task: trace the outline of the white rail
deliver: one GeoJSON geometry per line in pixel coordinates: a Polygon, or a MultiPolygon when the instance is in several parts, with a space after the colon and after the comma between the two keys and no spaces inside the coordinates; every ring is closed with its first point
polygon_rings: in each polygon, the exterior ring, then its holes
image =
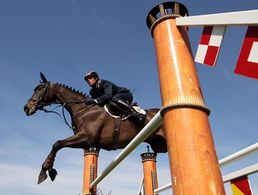
{"type": "Polygon", "coordinates": [[[220,167],[222,167],[228,164],[233,162],[234,161],[238,160],[248,155],[250,155],[250,154],[258,151],[258,142],[237,152],[231,155],[220,160],[219,161],[220,167]]]}
{"type": "Polygon", "coordinates": [[[257,21],[258,15],[258,10],[249,10],[247,11],[241,11],[233,12],[221,13],[213,14],[201,15],[184,17],[180,17],[176,18],[176,22],[177,26],[204,26],[225,25],[257,25],[258,23],[258,19],[257,21]]]}
{"type": "Polygon", "coordinates": [[[154,190],[154,194],[156,194],[162,191],[164,191],[168,189],[172,188],[172,183],[168,183],[168,184],[162,186],[154,190]]]}
{"type": "MultiPolygon", "coordinates": [[[[233,179],[246,175],[250,175],[255,173],[258,172],[258,163],[255,164],[250,166],[237,171],[231,173],[224,176],[223,177],[223,182],[225,183],[231,181],[233,179]]],[[[162,186],[154,190],[154,194],[157,194],[168,189],[172,188],[172,183],[168,183],[168,184],[162,186]]]]}
{"type": "Polygon", "coordinates": [[[143,194],[142,191],[142,190],[144,186],[143,184],[144,180],[144,176],[143,178],[142,176],[140,184],[138,191],[139,192],[136,194],[141,195],[143,194]]]}
{"type": "Polygon", "coordinates": [[[225,183],[231,181],[233,179],[246,175],[250,175],[254,173],[258,172],[258,163],[255,164],[250,166],[237,171],[231,173],[224,176],[223,177],[223,182],[225,183]]]}
{"type": "MultiPolygon", "coordinates": [[[[220,168],[231,163],[253,153],[257,152],[258,150],[258,143],[256,143],[239,151],[227,157],[220,160],[219,161],[220,168]]],[[[245,175],[249,175],[257,172],[258,170],[258,165],[257,163],[253,165],[240,170],[236,171],[225,176],[223,176],[223,182],[225,183],[235,178],[245,175]]],[[[168,184],[162,186],[154,190],[154,194],[156,194],[160,192],[168,189],[172,187],[172,183],[168,183],[168,184]]]]}
{"type": "Polygon", "coordinates": [[[139,145],[159,127],[162,123],[162,117],[159,111],[149,122],[137,135],[119,154],[118,156],[114,158],[114,159],[103,171],[91,184],[90,187],[91,189],[96,185],[112,171],[119,163],[123,160],[139,145]]]}

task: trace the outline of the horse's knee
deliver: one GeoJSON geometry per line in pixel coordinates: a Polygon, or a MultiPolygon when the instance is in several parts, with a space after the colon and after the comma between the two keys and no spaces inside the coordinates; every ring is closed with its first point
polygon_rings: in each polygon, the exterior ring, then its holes
{"type": "Polygon", "coordinates": [[[54,143],[52,147],[54,151],[55,150],[56,151],[60,149],[61,145],[60,141],[58,141],[54,143]]]}

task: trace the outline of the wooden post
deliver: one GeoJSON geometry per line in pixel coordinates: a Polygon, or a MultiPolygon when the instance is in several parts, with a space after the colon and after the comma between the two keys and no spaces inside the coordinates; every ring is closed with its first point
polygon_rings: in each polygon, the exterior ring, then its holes
{"type": "Polygon", "coordinates": [[[98,150],[95,148],[91,148],[89,149],[84,151],[84,167],[83,184],[83,190],[82,195],[96,195],[96,192],[97,186],[94,186],[91,191],[90,188],[90,184],[94,181],[97,176],[97,170],[98,154],[98,150]]]}
{"type": "Polygon", "coordinates": [[[179,3],[173,2],[168,2],[156,6],[150,11],[147,17],[147,24],[151,31],[155,45],[160,83],[160,87],[163,107],[164,124],[166,130],[171,177],[173,188],[173,194],[178,195],[186,195],[190,194],[195,195],[220,195],[225,194],[224,187],[213,140],[208,119],[209,110],[205,105],[202,95],[197,73],[192,55],[186,27],[176,27],[176,17],[187,16],[188,12],[185,6],[179,3]]]}
{"type": "Polygon", "coordinates": [[[153,153],[149,152],[149,148],[147,153],[142,153],[141,156],[143,165],[144,177],[144,195],[153,195],[154,193],[154,189],[158,188],[158,183],[156,165],[156,153],[153,153]]]}

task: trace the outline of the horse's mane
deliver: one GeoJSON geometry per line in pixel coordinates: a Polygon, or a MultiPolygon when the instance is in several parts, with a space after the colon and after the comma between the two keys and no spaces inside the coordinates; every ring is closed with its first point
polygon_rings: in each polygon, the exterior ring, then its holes
{"type": "Polygon", "coordinates": [[[87,98],[90,97],[86,94],[74,88],[61,83],[54,83],[58,86],[60,86],[65,88],[71,90],[71,91],[83,96],[83,97],[87,98]]]}

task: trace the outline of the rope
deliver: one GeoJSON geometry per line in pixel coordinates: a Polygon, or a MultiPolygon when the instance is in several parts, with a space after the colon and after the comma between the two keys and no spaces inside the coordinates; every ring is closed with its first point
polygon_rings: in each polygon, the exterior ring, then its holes
{"type": "Polygon", "coordinates": [[[164,113],[168,111],[168,110],[180,108],[191,108],[201,110],[207,113],[208,116],[210,113],[210,109],[206,106],[204,105],[203,101],[201,101],[197,98],[198,99],[191,97],[191,98],[177,99],[176,101],[172,101],[172,103],[167,105],[163,107],[162,107],[160,111],[162,116],[164,115],[164,113]]]}

